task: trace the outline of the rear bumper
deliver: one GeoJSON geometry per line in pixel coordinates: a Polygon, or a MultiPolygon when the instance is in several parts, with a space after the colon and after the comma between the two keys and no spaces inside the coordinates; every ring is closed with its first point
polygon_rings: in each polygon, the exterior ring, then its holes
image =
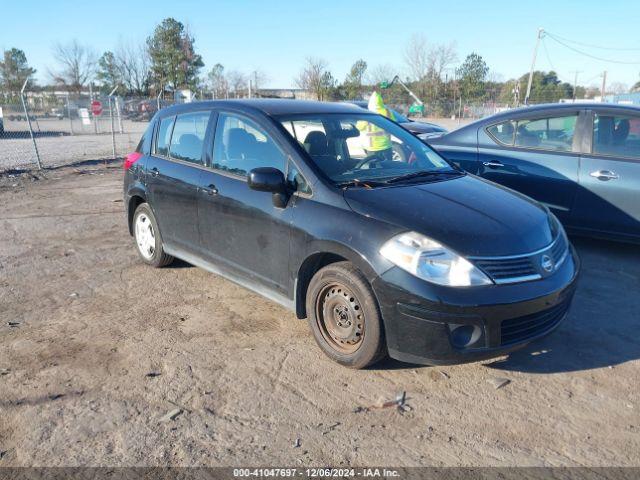
{"type": "Polygon", "coordinates": [[[398,268],[392,268],[376,279],[372,284],[380,305],[384,323],[387,345],[390,356],[396,359],[414,363],[439,365],[476,361],[501,355],[522,347],[531,342],[548,334],[556,328],[566,316],[574,295],[579,271],[579,260],[572,246],[570,257],[555,274],[544,279],[516,284],[461,288],[442,287],[425,282],[398,268]]]}

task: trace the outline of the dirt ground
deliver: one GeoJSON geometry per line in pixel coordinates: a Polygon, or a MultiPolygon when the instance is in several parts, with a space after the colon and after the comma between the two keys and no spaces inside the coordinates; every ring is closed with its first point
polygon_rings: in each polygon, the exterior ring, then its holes
{"type": "Polygon", "coordinates": [[[574,238],[583,262],[581,283],[569,318],[553,335],[509,356],[494,361],[448,367],[425,367],[389,361],[365,371],[350,371],[327,360],[316,346],[305,323],[286,310],[230,282],[182,262],[157,271],[139,262],[123,216],[121,168],[115,166],[54,169],[41,179],[0,177],[0,466],[264,465],[523,466],[639,466],[640,462],[640,247],[574,238]],[[360,409],[394,397],[404,390],[411,409],[401,414],[397,409],[360,409]],[[496,389],[505,378],[511,382],[496,389]]]}

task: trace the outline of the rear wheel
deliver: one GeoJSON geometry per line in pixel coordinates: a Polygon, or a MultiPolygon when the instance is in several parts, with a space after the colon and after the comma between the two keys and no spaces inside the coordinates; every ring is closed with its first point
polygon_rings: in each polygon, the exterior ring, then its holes
{"type": "Polygon", "coordinates": [[[311,281],[307,293],[306,305],[310,324],[315,340],[323,351],[336,362],[351,368],[363,368],[376,362],[386,355],[381,319],[376,299],[364,275],[349,262],[339,262],[328,266],[318,271],[311,281]]]}
{"type": "Polygon", "coordinates": [[[162,267],[171,263],[174,258],[164,252],[163,245],[161,237],[154,214],[148,204],[142,203],[137,208],[134,214],[133,221],[133,230],[138,252],[144,262],[154,267],[162,267]]]}

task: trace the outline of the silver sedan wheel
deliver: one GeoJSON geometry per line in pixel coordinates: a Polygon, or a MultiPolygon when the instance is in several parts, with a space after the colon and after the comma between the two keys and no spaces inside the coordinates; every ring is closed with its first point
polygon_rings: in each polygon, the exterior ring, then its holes
{"type": "Polygon", "coordinates": [[[150,261],[155,252],[156,244],[155,234],[152,222],[151,222],[149,217],[145,213],[141,213],[136,217],[135,230],[135,236],[139,251],[144,258],[150,261]]]}

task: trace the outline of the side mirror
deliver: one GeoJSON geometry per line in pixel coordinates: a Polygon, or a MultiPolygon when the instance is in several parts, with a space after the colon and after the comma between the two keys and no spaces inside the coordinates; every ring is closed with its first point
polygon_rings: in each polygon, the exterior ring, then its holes
{"type": "Polygon", "coordinates": [[[272,167],[260,167],[251,170],[248,174],[248,187],[257,191],[271,192],[273,196],[272,200],[274,205],[279,208],[284,208],[289,200],[289,192],[284,175],[280,170],[272,167]]]}

